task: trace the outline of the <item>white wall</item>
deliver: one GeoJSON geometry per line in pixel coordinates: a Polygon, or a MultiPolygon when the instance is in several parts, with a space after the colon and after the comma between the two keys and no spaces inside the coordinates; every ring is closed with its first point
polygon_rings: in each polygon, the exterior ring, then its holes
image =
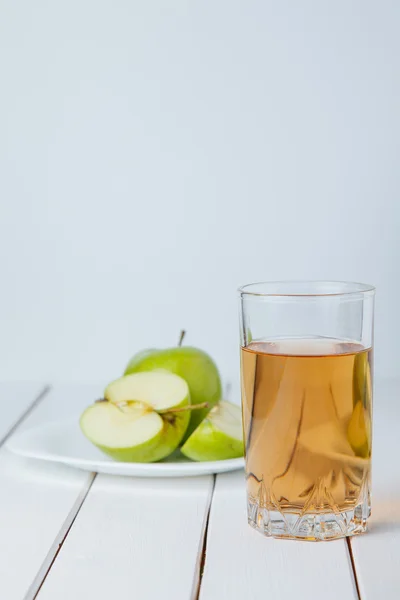
{"type": "Polygon", "coordinates": [[[238,372],[237,285],[256,280],[281,278],[326,278],[359,280],[377,284],[377,370],[380,375],[395,374],[399,358],[399,210],[398,206],[400,5],[396,0],[268,1],[206,0],[202,1],[76,0],[60,2],[2,0],[0,11],[0,183],[1,205],[0,244],[0,379],[105,380],[118,375],[131,353],[145,346],[174,345],[182,326],[188,330],[187,342],[207,349],[215,356],[225,377],[238,372]]]}

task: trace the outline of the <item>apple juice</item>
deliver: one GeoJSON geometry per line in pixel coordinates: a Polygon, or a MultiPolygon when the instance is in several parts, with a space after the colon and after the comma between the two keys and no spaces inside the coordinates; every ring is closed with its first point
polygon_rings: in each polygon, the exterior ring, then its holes
{"type": "Polygon", "coordinates": [[[332,537],[340,537],[340,527],[344,533],[352,523],[353,533],[363,532],[370,512],[369,487],[371,455],[371,419],[372,415],[371,350],[356,343],[326,338],[284,339],[268,341],[255,341],[241,349],[243,423],[246,460],[246,475],[249,504],[249,522],[255,526],[272,527],[272,535],[279,535],[280,527],[287,533],[289,528],[293,537],[306,537],[307,526],[313,531],[308,515],[314,519],[326,513],[332,514],[332,537]]]}

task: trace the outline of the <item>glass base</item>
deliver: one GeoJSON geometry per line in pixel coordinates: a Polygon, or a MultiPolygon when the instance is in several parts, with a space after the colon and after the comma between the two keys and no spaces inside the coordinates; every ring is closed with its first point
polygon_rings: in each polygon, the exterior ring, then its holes
{"type": "Polygon", "coordinates": [[[257,502],[249,499],[248,504],[248,521],[250,525],[265,536],[270,537],[311,541],[325,541],[357,535],[367,531],[367,521],[371,513],[369,501],[359,504],[352,509],[342,512],[299,513],[293,512],[282,512],[260,507],[257,502]]]}

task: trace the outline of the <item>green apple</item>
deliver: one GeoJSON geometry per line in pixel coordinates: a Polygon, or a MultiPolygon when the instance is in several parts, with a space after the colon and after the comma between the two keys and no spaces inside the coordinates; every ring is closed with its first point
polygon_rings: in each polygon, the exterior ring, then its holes
{"type": "Polygon", "coordinates": [[[364,407],[362,402],[360,400],[355,406],[348,425],[347,434],[348,440],[355,454],[363,458],[367,458],[370,457],[371,449],[371,426],[367,411],[364,407]]]}
{"type": "Polygon", "coordinates": [[[369,360],[369,352],[366,351],[358,353],[355,357],[353,371],[353,405],[356,406],[360,401],[364,407],[370,407],[371,403],[372,393],[371,370],[369,360]]]}
{"type": "MultiPolygon", "coordinates": [[[[158,350],[154,348],[147,348],[143,350],[142,350],[134,355],[131,360],[129,364],[131,371],[130,370],[131,374],[138,363],[139,365],[143,359],[146,358],[151,355],[155,352],[159,351],[158,350]]],[[[128,374],[126,371],[124,375],[128,374]]]]}
{"type": "Polygon", "coordinates": [[[177,448],[185,433],[190,419],[190,394],[188,386],[184,379],[171,373],[145,372],[123,377],[109,384],[105,391],[105,399],[97,402],[85,410],[80,419],[80,426],[85,436],[104,452],[117,460],[127,462],[154,462],[165,458],[177,448]]]}
{"type": "Polygon", "coordinates": [[[355,454],[360,457],[365,458],[370,457],[371,449],[371,421],[369,416],[371,412],[372,394],[372,390],[371,371],[369,359],[369,352],[365,351],[359,353],[355,356],[353,372],[353,411],[348,425],[347,434],[348,440],[355,454]]]}
{"type": "Polygon", "coordinates": [[[222,399],[216,406],[214,406],[207,416],[187,440],[181,448],[181,452],[190,459],[198,461],[211,461],[235,458],[243,456],[244,452],[243,435],[241,413],[240,407],[222,399]]]}
{"type": "Polygon", "coordinates": [[[208,354],[194,347],[181,346],[161,350],[155,350],[145,355],[135,355],[126,367],[125,374],[150,371],[165,371],[173,373],[185,379],[189,387],[191,401],[193,405],[207,403],[208,407],[192,412],[188,429],[183,439],[186,440],[201,422],[209,411],[221,398],[221,382],[218,370],[214,362],[208,354]]]}

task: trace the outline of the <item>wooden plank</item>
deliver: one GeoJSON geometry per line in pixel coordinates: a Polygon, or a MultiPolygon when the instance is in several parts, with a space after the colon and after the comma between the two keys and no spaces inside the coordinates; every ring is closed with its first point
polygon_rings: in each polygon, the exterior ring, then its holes
{"type": "Polygon", "coordinates": [[[365,535],[351,539],[351,546],[358,583],[362,600],[398,600],[400,593],[400,469],[398,442],[399,438],[400,408],[400,381],[377,382],[374,401],[374,421],[372,486],[372,515],[370,531],[365,535]]]}
{"type": "Polygon", "coordinates": [[[248,526],[246,513],[244,476],[242,472],[217,476],[208,529],[205,567],[200,590],[200,600],[234,600],[238,599],[259,600],[259,598],[319,600],[353,600],[357,598],[357,594],[347,545],[345,540],[332,541],[328,543],[317,543],[268,539],[248,526]]]}
{"type": "Polygon", "coordinates": [[[98,475],[55,562],[38,595],[38,600],[62,600],[94,598],[101,600],[116,598],[120,600],[152,600],[159,598],[178,600],[188,600],[197,595],[197,575],[202,538],[213,485],[213,477],[169,479],[145,479],[123,478],[98,475]]]}
{"type": "MultiPolygon", "coordinates": [[[[35,597],[36,592],[53,560],[58,548],[77,513],[93,478],[91,474],[70,469],[66,467],[15,457],[4,447],[0,453],[0,598],[10,600],[30,599],[35,597]]],[[[83,406],[89,403],[101,391],[96,387],[66,387],[53,390],[39,403],[19,426],[16,431],[57,418],[79,414],[83,406]]],[[[8,395],[12,398],[12,388],[8,395]]]]}
{"type": "Polygon", "coordinates": [[[46,385],[39,383],[24,383],[20,382],[16,383],[0,382],[0,444],[4,442],[13,429],[40,400],[46,389],[46,385]]]}

